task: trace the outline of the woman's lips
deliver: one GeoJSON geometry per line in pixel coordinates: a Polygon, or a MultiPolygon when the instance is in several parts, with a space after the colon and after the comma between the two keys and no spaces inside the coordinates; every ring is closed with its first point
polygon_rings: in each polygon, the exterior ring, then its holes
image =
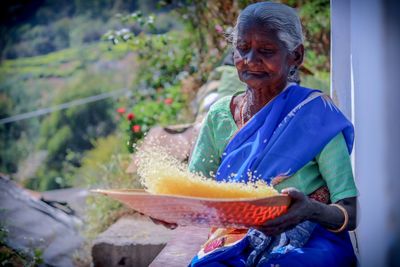
{"type": "Polygon", "coordinates": [[[247,71],[247,73],[252,74],[264,74],[267,72],[259,71],[247,71]]]}
{"type": "Polygon", "coordinates": [[[267,77],[268,75],[268,73],[263,71],[253,71],[247,70],[242,73],[246,76],[261,77],[267,77]]]}

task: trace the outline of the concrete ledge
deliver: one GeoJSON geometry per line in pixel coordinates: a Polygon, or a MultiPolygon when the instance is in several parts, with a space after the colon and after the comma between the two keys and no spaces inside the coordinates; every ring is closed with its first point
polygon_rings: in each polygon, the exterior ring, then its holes
{"type": "Polygon", "coordinates": [[[99,267],[105,266],[109,267],[118,266],[148,266],[165,246],[175,232],[164,227],[164,226],[155,224],[147,217],[136,214],[121,218],[104,232],[99,235],[94,242],[92,248],[92,257],[94,266],[99,267]]]}
{"type": "Polygon", "coordinates": [[[158,267],[175,266],[173,267],[187,266],[200,249],[201,245],[205,243],[208,236],[209,230],[208,228],[188,227],[179,227],[175,230],[173,236],[166,246],[156,258],[149,266],[152,267],[158,267]]]}

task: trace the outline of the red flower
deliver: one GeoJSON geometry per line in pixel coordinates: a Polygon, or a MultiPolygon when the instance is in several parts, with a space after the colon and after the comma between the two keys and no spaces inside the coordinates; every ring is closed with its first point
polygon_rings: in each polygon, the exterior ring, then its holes
{"type": "Polygon", "coordinates": [[[173,102],[173,98],[166,98],[164,101],[165,104],[167,105],[171,105],[173,102]]]}
{"type": "Polygon", "coordinates": [[[218,25],[215,25],[215,30],[219,33],[223,33],[224,30],[223,30],[222,26],[218,25]]]}
{"type": "Polygon", "coordinates": [[[117,112],[120,114],[124,114],[126,111],[127,110],[123,107],[121,107],[117,109],[117,112]]]}
{"type": "Polygon", "coordinates": [[[141,130],[141,126],[139,125],[133,125],[131,129],[134,133],[139,133],[141,130]]]}
{"type": "Polygon", "coordinates": [[[135,117],[136,116],[132,113],[130,113],[127,115],[127,119],[130,121],[134,119],[135,117]]]}

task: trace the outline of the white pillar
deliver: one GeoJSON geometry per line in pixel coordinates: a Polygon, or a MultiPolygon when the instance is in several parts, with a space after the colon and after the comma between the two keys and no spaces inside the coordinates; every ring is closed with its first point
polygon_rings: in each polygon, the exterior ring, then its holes
{"type": "Polygon", "coordinates": [[[386,266],[388,247],[391,233],[388,228],[389,188],[389,175],[387,162],[397,158],[395,153],[390,154],[389,149],[394,142],[389,138],[391,129],[388,118],[398,117],[393,115],[386,105],[393,95],[385,85],[386,78],[384,74],[385,68],[384,60],[385,52],[385,41],[382,11],[383,7],[380,0],[331,0],[331,40],[332,44],[331,57],[331,96],[344,113],[355,124],[356,139],[353,157],[357,185],[360,193],[358,214],[359,222],[357,233],[360,252],[360,266],[386,266]]]}
{"type": "Polygon", "coordinates": [[[387,145],[385,161],[388,172],[387,182],[388,192],[386,198],[390,200],[389,213],[390,241],[390,261],[391,266],[400,266],[400,199],[400,162],[399,158],[400,144],[400,121],[399,117],[400,111],[400,89],[399,91],[400,77],[399,73],[400,55],[399,45],[400,43],[400,2],[396,0],[385,0],[385,10],[384,14],[385,22],[385,35],[384,39],[386,44],[385,51],[385,70],[386,91],[386,98],[385,105],[386,115],[385,119],[387,128],[386,145],[387,145]]]}
{"type": "Polygon", "coordinates": [[[356,140],[355,147],[355,172],[357,176],[357,183],[360,194],[359,199],[360,206],[358,210],[359,217],[358,236],[360,251],[361,266],[385,266],[389,238],[390,234],[388,228],[388,193],[387,189],[388,175],[386,162],[388,141],[387,136],[388,129],[386,120],[388,111],[385,104],[388,93],[385,86],[384,67],[384,32],[382,11],[383,7],[379,0],[352,0],[350,8],[350,32],[353,81],[356,140]]]}
{"type": "Polygon", "coordinates": [[[346,0],[331,0],[331,83],[330,94],[335,103],[347,117],[350,121],[352,119],[351,84],[351,74],[350,51],[351,45],[350,40],[350,1],[346,0]]]}

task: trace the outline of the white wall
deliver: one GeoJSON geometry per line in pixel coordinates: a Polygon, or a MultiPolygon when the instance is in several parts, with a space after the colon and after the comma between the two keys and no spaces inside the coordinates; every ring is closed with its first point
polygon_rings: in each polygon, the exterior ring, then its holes
{"type": "Polygon", "coordinates": [[[360,250],[360,266],[386,266],[387,254],[391,233],[388,226],[389,204],[391,200],[389,196],[389,169],[387,163],[388,159],[398,156],[389,151],[391,143],[388,133],[391,129],[387,119],[391,111],[387,107],[387,101],[392,96],[387,87],[385,73],[385,32],[383,16],[383,6],[380,0],[331,0],[332,30],[332,89],[333,97],[348,117],[352,119],[355,126],[356,138],[354,154],[356,179],[359,192],[359,225],[357,231],[360,250]]]}

